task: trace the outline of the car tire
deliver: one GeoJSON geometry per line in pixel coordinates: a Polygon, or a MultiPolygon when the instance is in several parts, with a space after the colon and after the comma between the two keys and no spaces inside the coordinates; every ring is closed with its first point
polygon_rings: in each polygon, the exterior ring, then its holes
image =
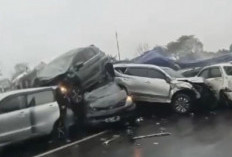
{"type": "Polygon", "coordinates": [[[183,93],[178,93],[180,94],[176,94],[173,99],[172,102],[172,106],[175,112],[180,114],[184,114],[190,112],[192,108],[192,105],[193,101],[192,97],[187,94],[183,93]]]}

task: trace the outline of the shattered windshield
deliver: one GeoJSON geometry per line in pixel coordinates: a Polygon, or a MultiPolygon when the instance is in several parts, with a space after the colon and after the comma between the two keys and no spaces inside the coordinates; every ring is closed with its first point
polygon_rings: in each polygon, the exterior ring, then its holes
{"type": "Polygon", "coordinates": [[[224,71],[225,69],[226,74],[232,76],[232,66],[224,66],[224,71]]]}
{"type": "Polygon", "coordinates": [[[180,78],[184,77],[181,73],[170,68],[162,67],[162,71],[163,70],[169,75],[173,78],[180,78]]]}

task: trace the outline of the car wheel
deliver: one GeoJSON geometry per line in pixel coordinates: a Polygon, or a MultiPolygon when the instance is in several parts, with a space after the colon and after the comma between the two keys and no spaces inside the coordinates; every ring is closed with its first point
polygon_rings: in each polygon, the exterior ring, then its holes
{"type": "Polygon", "coordinates": [[[172,106],[175,112],[182,114],[188,113],[191,109],[192,105],[192,99],[189,95],[181,93],[182,94],[178,94],[173,98],[172,102],[172,106]]]}
{"type": "Polygon", "coordinates": [[[83,100],[83,93],[81,89],[77,87],[74,87],[71,92],[71,98],[73,102],[77,103],[81,103],[83,100]]]}

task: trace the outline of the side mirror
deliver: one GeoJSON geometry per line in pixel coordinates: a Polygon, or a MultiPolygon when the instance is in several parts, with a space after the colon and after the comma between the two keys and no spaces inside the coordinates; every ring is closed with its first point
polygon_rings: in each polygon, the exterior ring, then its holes
{"type": "Polygon", "coordinates": [[[79,63],[78,63],[74,65],[74,69],[77,70],[78,70],[83,66],[83,62],[79,63]]]}

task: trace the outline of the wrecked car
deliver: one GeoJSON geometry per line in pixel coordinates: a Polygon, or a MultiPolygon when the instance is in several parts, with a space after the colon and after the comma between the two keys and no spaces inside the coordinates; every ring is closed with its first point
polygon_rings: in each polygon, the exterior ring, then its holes
{"type": "MultiPolygon", "coordinates": [[[[12,91],[0,94],[0,147],[13,143],[28,139],[42,136],[51,134],[54,131],[56,131],[59,117],[60,117],[60,112],[58,103],[56,99],[55,87],[44,87],[42,88],[34,88],[12,91]]],[[[73,119],[73,114],[70,109],[67,112],[67,116],[69,117],[70,121],[68,125],[70,126],[74,124],[74,121],[71,122],[71,119],[73,119]]]]}
{"type": "Polygon", "coordinates": [[[198,68],[193,68],[189,69],[179,70],[180,73],[185,77],[195,77],[199,72],[202,68],[200,67],[196,67],[198,68]]]}
{"type": "Polygon", "coordinates": [[[84,121],[87,126],[99,126],[103,124],[108,124],[118,122],[133,120],[134,118],[134,111],[136,106],[132,99],[132,97],[127,95],[126,91],[120,87],[114,82],[108,82],[110,83],[106,83],[98,88],[97,88],[90,92],[86,93],[84,97],[85,103],[85,117],[84,121]]]}
{"type": "Polygon", "coordinates": [[[164,67],[160,67],[152,65],[136,64],[115,64],[114,66],[116,78],[115,79],[118,84],[128,92],[128,94],[132,96],[135,101],[142,101],[160,103],[171,103],[171,104],[176,113],[186,113],[190,111],[193,107],[193,103],[201,99],[201,95],[205,88],[201,85],[204,85],[204,80],[201,78],[183,78],[183,76],[177,72],[169,68],[164,67]]]}
{"type": "Polygon", "coordinates": [[[227,106],[232,107],[232,64],[228,63],[224,63],[226,64],[219,64],[208,66],[202,69],[197,76],[200,77],[204,78],[206,83],[210,86],[211,86],[214,91],[217,98],[221,103],[226,105],[227,106]]]}
{"type": "Polygon", "coordinates": [[[109,60],[108,56],[98,48],[92,45],[91,46],[80,48],[74,49],[58,57],[45,66],[38,74],[35,82],[35,86],[41,86],[60,85],[62,90],[66,90],[64,92],[68,93],[70,98],[75,102],[78,103],[83,100],[83,95],[84,91],[90,90],[95,84],[104,80],[106,76],[105,65],[109,60]],[[62,88],[63,86],[67,88],[62,88]]]}

